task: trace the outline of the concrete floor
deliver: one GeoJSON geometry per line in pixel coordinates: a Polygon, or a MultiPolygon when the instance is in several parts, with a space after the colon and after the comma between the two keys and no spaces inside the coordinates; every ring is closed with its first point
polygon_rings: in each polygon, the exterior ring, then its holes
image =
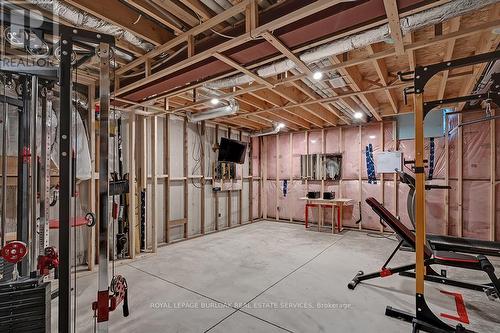
{"type": "MultiPolygon", "coordinates": [[[[358,270],[371,271],[379,268],[396,243],[386,238],[367,237],[366,233],[347,231],[340,235],[304,230],[304,226],[264,221],[161,248],[157,255],[120,265],[116,268],[116,272],[125,276],[129,285],[130,317],[122,318],[121,309],[112,313],[109,323],[110,332],[365,332],[382,330],[386,333],[411,332],[409,324],[384,316],[385,306],[389,305],[414,312],[414,280],[397,276],[374,280],[358,286],[354,291],[348,290],[347,284],[358,270]]],[[[438,289],[459,292],[464,296],[471,323],[468,327],[479,332],[500,332],[500,302],[489,301],[483,293],[463,290],[429,283],[426,288],[426,297],[436,313],[456,313],[454,301],[441,295],[438,289]]],[[[91,303],[96,296],[97,278],[95,274],[89,274],[77,280],[77,332],[93,332],[91,303]]],[[[395,262],[412,261],[413,254],[399,252],[395,262]]],[[[56,333],[57,309],[53,302],[53,326],[56,333]]],[[[449,270],[450,276],[456,272],[449,270]]]]}

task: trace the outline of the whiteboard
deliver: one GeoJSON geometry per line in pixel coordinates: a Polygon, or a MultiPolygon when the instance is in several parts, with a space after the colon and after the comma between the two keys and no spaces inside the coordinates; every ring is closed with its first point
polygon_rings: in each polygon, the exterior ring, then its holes
{"type": "Polygon", "coordinates": [[[375,169],[376,173],[395,173],[395,169],[402,170],[403,164],[403,153],[399,151],[392,152],[382,152],[374,153],[374,159],[375,169]]]}

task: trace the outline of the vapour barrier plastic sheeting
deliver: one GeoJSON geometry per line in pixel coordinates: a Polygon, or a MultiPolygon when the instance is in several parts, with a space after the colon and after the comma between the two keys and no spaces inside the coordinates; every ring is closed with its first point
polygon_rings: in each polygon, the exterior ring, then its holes
{"type": "Polygon", "coordinates": [[[292,169],[294,178],[301,178],[301,155],[306,155],[306,147],[307,143],[305,139],[305,133],[293,133],[292,136],[292,169]]]}
{"type": "MultiPolygon", "coordinates": [[[[82,180],[90,179],[91,175],[91,164],[87,133],[79,112],[76,118],[76,125],[74,121],[75,117],[72,117],[73,121],[73,126],[72,130],[76,135],[76,175],[77,179],[82,180]]],[[[18,156],[18,112],[17,108],[10,106],[8,110],[7,122],[6,126],[7,130],[7,149],[6,151],[8,156],[18,156]]],[[[51,141],[51,150],[50,155],[52,161],[57,168],[59,167],[59,129],[57,116],[54,110],[51,109],[49,123],[47,124],[50,131],[51,141]]],[[[37,142],[41,143],[41,129],[42,121],[40,112],[37,118],[37,142]]],[[[37,154],[41,155],[41,145],[37,145],[37,154]]],[[[41,111],[41,103],[37,106],[41,111]]],[[[54,106],[57,108],[57,102],[54,102],[54,106]]],[[[8,97],[13,93],[7,93],[8,97]]],[[[77,111],[73,110],[73,114],[77,111]]]]}
{"type": "Polygon", "coordinates": [[[309,132],[309,143],[308,141],[309,147],[309,154],[318,154],[322,153],[322,144],[323,146],[322,139],[322,135],[321,131],[311,131],[313,132],[309,132]]]}
{"type": "Polygon", "coordinates": [[[342,163],[343,165],[343,179],[357,179],[359,174],[359,144],[360,142],[359,129],[355,127],[351,127],[343,129],[343,143],[344,151],[342,163]]]}
{"type": "Polygon", "coordinates": [[[469,238],[488,240],[489,238],[490,225],[489,218],[489,211],[490,211],[488,195],[490,190],[490,183],[487,181],[463,181],[463,236],[469,238]]]}
{"type": "Polygon", "coordinates": [[[290,159],[290,137],[288,134],[278,135],[279,149],[279,175],[278,175],[280,179],[289,179],[291,170],[290,159]]]}
{"type": "MultiPolygon", "coordinates": [[[[427,233],[433,234],[446,235],[445,218],[445,200],[446,190],[434,189],[432,190],[426,191],[426,229],[427,233]]],[[[444,180],[435,180],[428,182],[428,184],[441,185],[445,185],[444,180]]]]}
{"type": "Polygon", "coordinates": [[[449,209],[448,220],[449,218],[448,227],[448,234],[451,236],[458,236],[458,208],[459,210],[458,203],[458,180],[450,180],[448,184],[451,188],[449,197],[449,209]]]}
{"type": "Polygon", "coordinates": [[[265,205],[267,206],[267,217],[270,218],[275,218],[276,216],[276,209],[277,205],[276,198],[276,182],[271,180],[267,180],[265,181],[264,182],[264,191],[266,191],[265,205]]]}
{"type": "Polygon", "coordinates": [[[276,136],[268,136],[263,139],[268,141],[267,142],[267,151],[266,155],[267,159],[267,178],[270,179],[275,179],[276,177],[276,163],[277,159],[276,150],[276,144],[277,140],[276,136]]]}
{"type": "MultiPolygon", "coordinates": [[[[260,143],[259,138],[256,137],[251,139],[252,151],[252,174],[255,178],[256,177],[260,176],[260,162],[259,158],[260,150],[260,143]]],[[[255,193],[255,188],[254,191],[255,193]]]]}
{"type": "MultiPolygon", "coordinates": [[[[366,156],[365,152],[367,145],[372,144],[373,152],[374,155],[381,151],[380,124],[375,124],[362,127],[361,136],[362,152],[363,150],[362,157],[362,178],[364,179],[368,177],[367,173],[366,156]]],[[[380,179],[380,175],[376,173],[377,179],[380,179]]]]}
{"type": "Polygon", "coordinates": [[[395,151],[394,130],[393,124],[385,122],[384,124],[383,122],[384,138],[384,150],[387,151],[395,151]]]}
{"type": "Polygon", "coordinates": [[[348,206],[344,207],[343,214],[343,225],[350,227],[357,227],[355,221],[359,219],[359,211],[357,203],[359,199],[359,180],[344,180],[341,185],[342,187],[342,196],[344,197],[353,199],[355,203],[354,206],[348,206]]]}
{"type": "Polygon", "coordinates": [[[341,151],[340,138],[340,129],[338,128],[332,128],[325,131],[325,152],[328,153],[340,153],[341,151]]]}
{"type": "MultiPolygon", "coordinates": [[[[464,179],[490,179],[490,127],[488,122],[479,123],[463,126],[463,175],[464,179]]],[[[484,117],[483,113],[474,112],[473,114],[463,113],[463,123],[484,117]]]]}

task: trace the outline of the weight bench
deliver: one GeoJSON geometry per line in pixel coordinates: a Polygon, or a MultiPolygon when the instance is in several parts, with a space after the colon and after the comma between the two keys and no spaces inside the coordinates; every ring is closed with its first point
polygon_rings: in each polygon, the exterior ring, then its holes
{"type": "MultiPolygon", "coordinates": [[[[424,263],[427,271],[425,278],[426,280],[473,290],[484,291],[490,299],[498,298],[500,294],[500,281],[495,274],[494,267],[488,259],[482,255],[475,256],[448,251],[434,251],[425,243],[424,253],[425,259],[424,263]],[[492,283],[484,284],[478,284],[448,279],[445,274],[438,274],[432,269],[431,265],[440,265],[480,271],[486,272],[492,283]]],[[[348,289],[354,289],[359,282],[375,278],[381,278],[390,276],[396,273],[400,273],[401,275],[414,277],[414,273],[410,271],[415,269],[415,263],[410,264],[393,268],[387,267],[390,262],[403,243],[405,242],[415,249],[415,237],[414,233],[392,214],[380,203],[374,198],[368,198],[366,201],[380,218],[384,222],[402,239],[379,271],[367,274],[365,274],[360,270],[348,285],[348,289]]]]}

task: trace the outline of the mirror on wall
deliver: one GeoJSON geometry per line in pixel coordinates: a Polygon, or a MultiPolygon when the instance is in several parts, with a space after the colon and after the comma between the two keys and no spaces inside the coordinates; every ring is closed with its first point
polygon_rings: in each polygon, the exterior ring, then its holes
{"type": "Polygon", "coordinates": [[[308,155],[301,155],[301,178],[306,178],[312,180],[329,180],[336,181],[341,179],[342,171],[342,154],[310,154],[308,155]]]}

